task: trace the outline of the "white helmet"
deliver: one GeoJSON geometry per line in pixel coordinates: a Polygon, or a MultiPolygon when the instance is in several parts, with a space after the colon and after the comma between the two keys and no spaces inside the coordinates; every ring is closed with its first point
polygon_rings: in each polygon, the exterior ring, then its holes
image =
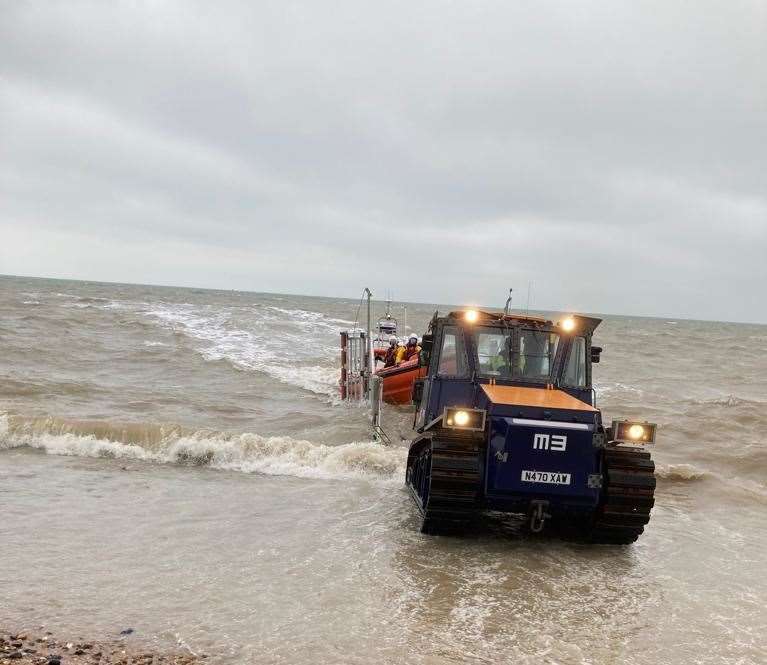
{"type": "Polygon", "coordinates": [[[418,342],[418,337],[415,335],[411,335],[408,340],[409,343],[417,344],[418,342]]]}

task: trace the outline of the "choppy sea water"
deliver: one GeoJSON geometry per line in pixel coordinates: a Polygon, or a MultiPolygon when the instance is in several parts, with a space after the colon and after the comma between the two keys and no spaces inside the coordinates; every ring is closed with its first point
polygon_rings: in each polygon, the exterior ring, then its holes
{"type": "MultiPolygon", "coordinates": [[[[98,638],[131,627],[146,644],[180,644],[222,663],[767,663],[767,443],[767,326],[607,316],[596,337],[605,350],[595,372],[599,403],[606,417],[643,417],[660,423],[656,451],[660,480],[652,521],[638,543],[629,547],[589,546],[521,535],[517,530],[493,524],[466,538],[423,537],[402,482],[411,412],[386,407],[383,423],[396,442],[388,449],[371,441],[366,410],[337,400],[338,331],[353,322],[358,302],[348,300],[0,277],[0,625],[41,625],[98,638]]],[[[421,333],[436,306],[408,305],[408,324],[421,333]]]]}

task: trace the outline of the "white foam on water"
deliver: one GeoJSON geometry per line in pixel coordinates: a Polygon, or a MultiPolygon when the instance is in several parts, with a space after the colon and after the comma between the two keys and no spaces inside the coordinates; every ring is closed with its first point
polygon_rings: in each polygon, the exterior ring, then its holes
{"type": "Polygon", "coordinates": [[[603,397],[617,395],[629,395],[633,398],[640,398],[643,396],[643,392],[641,388],[620,382],[610,383],[600,383],[596,382],[594,387],[598,397],[603,397]]]}
{"type": "Polygon", "coordinates": [[[274,306],[265,306],[261,309],[271,312],[275,312],[284,316],[277,318],[278,322],[294,325],[310,331],[325,331],[334,334],[338,334],[338,323],[349,326],[355,322],[332,318],[320,312],[300,309],[287,309],[274,306]]]}
{"type": "Polygon", "coordinates": [[[656,475],[660,478],[671,481],[692,481],[702,479],[710,475],[708,472],[691,464],[682,463],[684,464],[656,464],[656,475]]]}
{"type": "Polygon", "coordinates": [[[287,384],[296,386],[309,391],[332,398],[338,398],[338,390],[339,370],[333,367],[319,366],[287,367],[283,365],[272,365],[263,365],[262,371],[287,384]]]}
{"type": "Polygon", "coordinates": [[[60,306],[69,309],[84,309],[107,310],[129,310],[136,307],[141,307],[141,303],[135,303],[98,297],[82,297],[64,296],[73,300],[64,301],[60,306]]]}
{"type": "MultiPolygon", "coordinates": [[[[191,432],[174,425],[133,425],[63,421],[51,418],[27,418],[0,414],[0,450],[28,446],[53,455],[135,460],[165,464],[204,466],[248,473],[322,479],[359,479],[379,483],[400,485],[403,481],[408,450],[403,447],[386,447],[371,441],[359,441],[336,445],[328,445],[286,436],[264,436],[253,433],[228,433],[203,430],[191,432]]],[[[690,464],[657,464],[656,475],[662,483],[687,483],[710,479],[723,484],[742,495],[761,500],[767,498],[767,488],[755,481],[721,476],[690,464]]]]}
{"type": "Polygon", "coordinates": [[[725,491],[731,495],[735,494],[750,500],[763,501],[767,499],[767,487],[756,480],[734,476],[728,476],[703,469],[691,464],[683,463],[679,464],[656,464],[656,475],[661,482],[676,483],[686,483],[711,480],[722,485],[725,491]]]}
{"type": "Polygon", "coordinates": [[[244,330],[242,321],[234,322],[235,315],[243,312],[201,311],[193,305],[170,304],[148,309],[145,314],[164,327],[201,343],[195,349],[208,361],[226,360],[240,369],[259,371],[287,384],[333,399],[338,395],[338,370],[335,364],[336,350],[332,343],[338,329],[320,312],[286,309],[272,306],[248,309],[246,313],[251,319],[252,326],[244,330]]]}
{"type": "Polygon", "coordinates": [[[709,406],[737,407],[742,406],[763,405],[763,403],[753,400],[744,399],[732,394],[718,398],[706,400],[694,400],[694,404],[709,406]]]}
{"type": "MultiPolygon", "coordinates": [[[[2,415],[0,419],[0,449],[28,446],[53,455],[134,460],[159,463],[192,465],[268,475],[323,479],[358,479],[386,485],[399,485],[403,483],[407,452],[404,448],[389,448],[371,441],[352,442],[334,446],[283,436],[266,437],[253,433],[231,434],[201,431],[186,435],[171,427],[168,435],[154,442],[148,440],[140,444],[69,431],[62,431],[61,427],[49,426],[50,432],[38,421],[25,421],[2,415]]],[[[114,429],[115,435],[121,431],[118,425],[114,429]]]]}
{"type": "Polygon", "coordinates": [[[127,303],[120,301],[113,300],[106,303],[102,305],[102,309],[112,310],[112,309],[116,310],[120,310],[129,309],[131,303],[127,303]]]}

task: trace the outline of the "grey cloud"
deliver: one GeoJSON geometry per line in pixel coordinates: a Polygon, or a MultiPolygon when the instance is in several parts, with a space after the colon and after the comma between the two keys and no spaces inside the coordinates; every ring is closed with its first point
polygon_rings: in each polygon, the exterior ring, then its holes
{"type": "Polygon", "coordinates": [[[761,2],[675,4],[663,2],[559,3],[207,3],[66,3],[0,3],[0,225],[8,242],[0,251],[0,271],[80,277],[353,295],[366,283],[403,299],[499,303],[508,286],[534,282],[538,306],[596,311],[767,321],[761,300],[767,242],[767,69],[767,10],[761,2]],[[49,249],[52,242],[67,249],[66,261],[49,249]]]}

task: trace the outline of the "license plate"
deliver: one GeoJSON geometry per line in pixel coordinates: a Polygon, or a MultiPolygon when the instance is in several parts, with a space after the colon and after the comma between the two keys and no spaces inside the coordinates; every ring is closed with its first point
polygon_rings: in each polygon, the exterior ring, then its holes
{"type": "Polygon", "coordinates": [[[521,474],[521,480],[524,482],[543,483],[559,485],[570,485],[571,474],[567,473],[527,470],[523,470],[521,474]]]}

